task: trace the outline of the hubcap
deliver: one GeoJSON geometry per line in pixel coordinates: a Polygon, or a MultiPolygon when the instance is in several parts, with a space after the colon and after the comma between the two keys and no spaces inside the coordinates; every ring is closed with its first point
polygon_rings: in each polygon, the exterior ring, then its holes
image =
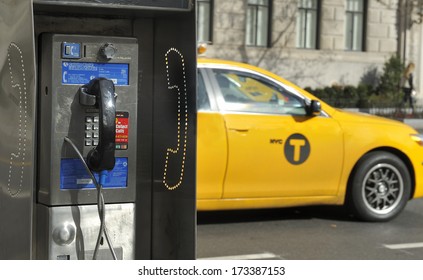
{"type": "Polygon", "coordinates": [[[365,203],[369,210],[377,214],[387,214],[394,210],[399,204],[403,194],[404,186],[403,180],[401,174],[395,166],[389,164],[383,163],[375,166],[367,172],[362,185],[362,195],[365,203]]]}
{"type": "Polygon", "coordinates": [[[385,195],[388,191],[389,189],[385,182],[381,182],[378,184],[378,188],[377,189],[379,194],[381,195],[385,195]]]}

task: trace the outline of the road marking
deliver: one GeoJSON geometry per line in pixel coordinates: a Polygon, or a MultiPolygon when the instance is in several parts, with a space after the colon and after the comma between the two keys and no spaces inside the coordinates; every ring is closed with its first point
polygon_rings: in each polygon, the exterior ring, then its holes
{"type": "Polygon", "coordinates": [[[423,248],[423,242],[418,242],[420,243],[412,243],[394,244],[384,244],[384,247],[394,250],[403,249],[422,248],[423,248]]]}
{"type": "Polygon", "coordinates": [[[270,259],[275,258],[280,259],[280,256],[276,255],[272,253],[262,253],[260,254],[253,254],[239,255],[227,256],[217,257],[203,258],[198,259],[200,260],[251,260],[270,259]]]}

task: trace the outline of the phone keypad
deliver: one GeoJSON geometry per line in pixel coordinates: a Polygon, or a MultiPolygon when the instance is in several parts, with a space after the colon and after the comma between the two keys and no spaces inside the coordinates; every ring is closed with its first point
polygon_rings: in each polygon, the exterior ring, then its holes
{"type": "MultiPolygon", "coordinates": [[[[91,146],[96,147],[99,143],[99,117],[97,116],[86,116],[85,119],[85,134],[84,143],[87,147],[91,146]]],[[[126,143],[116,143],[116,150],[127,150],[128,148],[128,144],[126,143]]]]}
{"type": "Polygon", "coordinates": [[[97,116],[87,116],[85,119],[85,136],[84,143],[85,141],[85,146],[96,146],[98,145],[99,133],[99,117],[97,116]]]}

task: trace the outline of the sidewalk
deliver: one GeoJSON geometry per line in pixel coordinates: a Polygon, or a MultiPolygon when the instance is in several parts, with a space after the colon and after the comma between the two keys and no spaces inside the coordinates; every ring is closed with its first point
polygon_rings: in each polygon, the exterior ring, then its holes
{"type": "Polygon", "coordinates": [[[403,122],[408,125],[409,125],[417,130],[420,130],[418,131],[423,132],[423,119],[413,119],[405,118],[407,119],[403,119],[403,122]]]}

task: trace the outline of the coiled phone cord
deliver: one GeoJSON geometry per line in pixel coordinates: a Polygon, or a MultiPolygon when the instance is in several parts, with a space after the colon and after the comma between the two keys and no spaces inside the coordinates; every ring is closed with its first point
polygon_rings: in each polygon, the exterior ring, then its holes
{"type": "Polygon", "coordinates": [[[117,260],[116,254],[114,250],[113,245],[109,237],[109,236],[105,221],[105,203],[103,195],[102,186],[102,179],[106,175],[102,174],[100,176],[100,185],[98,182],[91,170],[90,170],[81,153],[75,145],[71,139],[66,136],[65,135],[64,140],[71,145],[71,146],[75,151],[83,164],[87,172],[90,176],[97,190],[97,206],[98,212],[100,219],[100,228],[95,248],[93,256],[94,261],[97,257],[98,250],[101,242],[101,239],[103,232],[106,239],[109,248],[114,260],[117,260]]]}

